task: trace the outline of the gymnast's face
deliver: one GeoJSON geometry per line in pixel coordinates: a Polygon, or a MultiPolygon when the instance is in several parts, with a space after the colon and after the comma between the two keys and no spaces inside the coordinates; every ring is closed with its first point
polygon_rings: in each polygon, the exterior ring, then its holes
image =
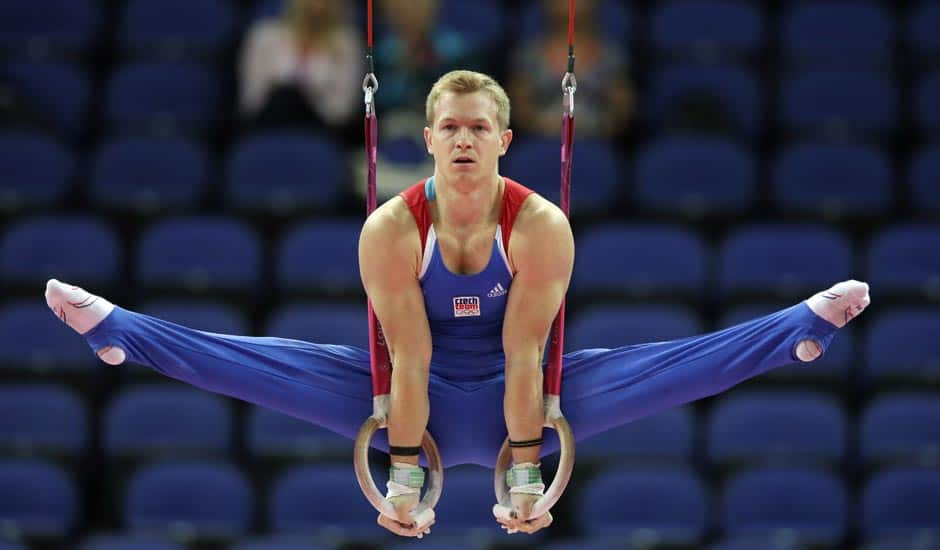
{"type": "Polygon", "coordinates": [[[498,173],[498,160],[507,150],[512,139],[512,130],[501,130],[497,121],[497,105],[487,92],[478,91],[470,93],[443,92],[435,103],[433,126],[425,128],[424,134],[428,151],[435,159],[436,172],[453,181],[480,181],[494,178],[498,173]]]}

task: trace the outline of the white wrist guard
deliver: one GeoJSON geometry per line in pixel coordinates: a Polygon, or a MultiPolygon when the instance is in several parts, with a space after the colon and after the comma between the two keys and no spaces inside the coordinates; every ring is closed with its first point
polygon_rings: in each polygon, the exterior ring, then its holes
{"type": "Polygon", "coordinates": [[[425,474],[423,469],[417,466],[406,463],[397,462],[392,464],[389,474],[389,480],[387,483],[388,492],[385,498],[390,498],[407,495],[418,494],[424,483],[425,474]]]}
{"type": "Polygon", "coordinates": [[[506,472],[506,480],[507,484],[510,488],[510,494],[526,494],[543,495],[545,486],[542,480],[540,469],[540,464],[526,463],[515,465],[506,472]]]}

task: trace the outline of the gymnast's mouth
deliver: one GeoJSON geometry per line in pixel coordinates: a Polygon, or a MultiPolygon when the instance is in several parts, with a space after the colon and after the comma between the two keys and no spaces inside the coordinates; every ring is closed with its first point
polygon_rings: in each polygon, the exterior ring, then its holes
{"type": "Polygon", "coordinates": [[[452,162],[453,162],[457,164],[470,164],[475,163],[475,161],[469,157],[468,157],[463,156],[455,158],[452,162]]]}

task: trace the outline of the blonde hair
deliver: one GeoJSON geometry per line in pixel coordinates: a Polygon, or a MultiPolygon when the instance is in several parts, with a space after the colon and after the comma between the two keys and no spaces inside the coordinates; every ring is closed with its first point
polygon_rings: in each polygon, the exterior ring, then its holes
{"type": "Polygon", "coordinates": [[[482,91],[488,93],[495,103],[497,110],[497,121],[502,131],[508,129],[510,117],[510,101],[504,89],[495,79],[483,73],[466,70],[456,70],[447,73],[440,77],[432,87],[426,99],[426,117],[429,126],[433,125],[435,105],[442,93],[449,92],[460,94],[482,91]]]}

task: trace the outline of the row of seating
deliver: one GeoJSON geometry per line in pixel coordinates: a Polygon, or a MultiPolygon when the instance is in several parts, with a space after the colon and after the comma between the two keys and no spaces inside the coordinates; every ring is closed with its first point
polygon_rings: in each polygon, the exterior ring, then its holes
{"type": "MultiPolygon", "coordinates": [[[[779,102],[772,110],[776,123],[788,132],[843,136],[880,137],[907,125],[907,104],[912,104],[911,113],[914,126],[930,138],[940,133],[940,117],[933,107],[940,97],[940,72],[926,72],[918,76],[912,90],[907,93],[890,75],[872,70],[833,68],[801,71],[784,77],[780,85],[779,102]]],[[[101,114],[102,128],[113,133],[197,133],[214,128],[229,116],[226,110],[233,107],[224,101],[225,78],[210,66],[192,62],[137,62],[121,65],[106,80],[101,114]]],[[[764,119],[773,96],[765,94],[755,71],[736,65],[693,65],[675,62],[662,65],[652,73],[644,97],[650,107],[643,112],[648,123],[662,125],[679,106],[681,98],[691,91],[703,91],[716,98],[729,115],[731,130],[740,135],[754,135],[770,125],[764,119]]],[[[56,62],[17,62],[5,67],[0,76],[14,83],[65,135],[74,137],[87,127],[94,84],[78,66],[56,62]]]]}
{"type": "MultiPolygon", "coordinates": [[[[640,530],[665,544],[692,545],[703,540],[710,525],[729,535],[765,536],[786,528],[796,539],[808,544],[836,544],[856,525],[864,537],[911,534],[940,525],[935,506],[940,496],[940,471],[904,468],[886,470],[869,477],[856,502],[839,478],[824,470],[801,467],[764,467],[745,470],[727,479],[717,500],[696,473],[684,468],[658,467],[612,467],[582,481],[569,498],[578,501],[570,508],[581,531],[597,537],[638,535],[640,530]]],[[[174,533],[187,540],[232,538],[248,534],[254,527],[257,511],[274,533],[342,533],[346,539],[391,537],[375,528],[375,512],[358,491],[348,490],[356,482],[350,465],[293,465],[276,476],[262,498],[254,500],[260,491],[244,473],[230,463],[219,461],[160,461],[141,467],[121,486],[120,522],[133,531],[174,533]]],[[[0,515],[25,535],[65,535],[73,528],[80,511],[80,489],[67,471],[42,460],[4,460],[0,462],[0,515]]],[[[435,535],[447,537],[471,534],[492,538],[501,533],[492,517],[492,471],[474,465],[449,468],[444,492],[436,510],[435,535]]]]}
{"type": "MultiPolygon", "coordinates": [[[[889,464],[940,467],[940,395],[933,391],[880,392],[868,402],[855,419],[833,394],[810,390],[773,390],[740,390],[716,402],[707,415],[697,418],[689,406],[648,417],[597,435],[579,445],[578,458],[586,463],[668,462],[699,465],[720,470],[748,464],[773,463],[805,463],[838,466],[849,458],[863,468],[881,467],[889,464]]],[[[241,427],[230,400],[179,384],[133,383],[115,391],[99,415],[89,410],[87,398],[59,383],[0,383],[0,454],[78,458],[90,452],[93,441],[99,441],[103,455],[115,459],[145,459],[162,456],[231,456],[236,446],[255,459],[295,459],[347,457],[352,442],[322,428],[264,408],[250,407],[241,427]]]]}
{"type": "MultiPolygon", "coordinates": [[[[904,10],[893,11],[891,3],[862,0],[845,0],[838,2],[803,2],[786,6],[777,19],[759,2],[673,0],[654,4],[645,15],[632,3],[608,0],[599,2],[599,27],[608,39],[621,43],[644,38],[656,52],[697,51],[703,56],[713,57],[717,54],[756,55],[772,37],[779,35],[783,59],[798,61],[873,63],[891,62],[898,38],[920,54],[939,53],[940,45],[933,30],[940,26],[940,12],[931,1],[922,1],[904,10]],[[779,33],[771,32],[771,23],[779,27],[779,33]]],[[[127,0],[117,16],[115,38],[118,49],[132,54],[193,55],[218,55],[234,43],[236,31],[251,19],[280,12],[280,0],[256,0],[243,11],[228,0],[127,0]]],[[[1,11],[0,46],[24,48],[41,39],[50,50],[87,51],[102,38],[106,16],[102,7],[92,0],[44,0],[29,7],[11,4],[1,11]]],[[[544,17],[538,2],[532,0],[522,10],[510,8],[497,0],[480,1],[470,10],[457,0],[444,0],[438,24],[459,29],[482,51],[498,46],[507,28],[519,29],[520,37],[530,37],[544,29],[544,17]]]]}

